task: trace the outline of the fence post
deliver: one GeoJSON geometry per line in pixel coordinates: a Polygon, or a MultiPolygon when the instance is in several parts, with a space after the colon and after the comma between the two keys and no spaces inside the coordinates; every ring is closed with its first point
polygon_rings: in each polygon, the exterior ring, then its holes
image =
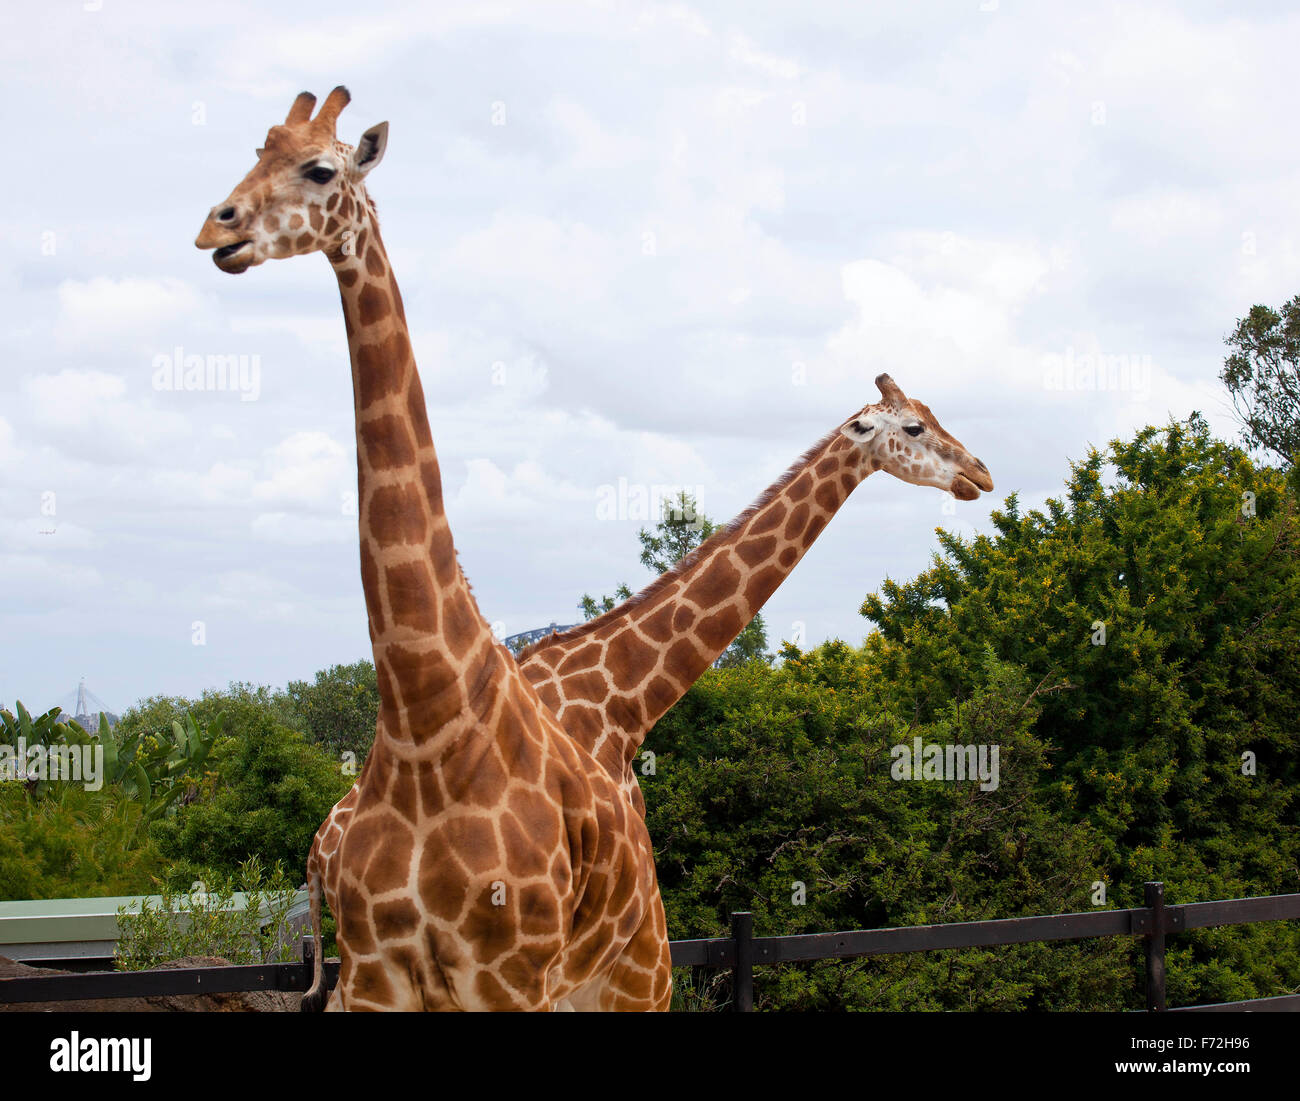
{"type": "Polygon", "coordinates": [[[752,912],[740,912],[731,914],[731,931],[735,946],[735,959],[733,967],[733,1012],[752,1012],[754,1003],[753,988],[753,969],[754,951],[752,931],[752,912]]]}
{"type": "Polygon", "coordinates": [[[313,935],[303,935],[300,942],[300,953],[305,976],[303,991],[310,990],[314,976],[315,944],[313,935]]]}
{"type": "Polygon", "coordinates": [[[1145,937],[1146,1007],[1149,1012],[1166,1011],[1165,923],[1164,884],[1160,882],[1147,882],[1144,886],[1144,904],[1150,911],[1151,930],[1145,937]]]}

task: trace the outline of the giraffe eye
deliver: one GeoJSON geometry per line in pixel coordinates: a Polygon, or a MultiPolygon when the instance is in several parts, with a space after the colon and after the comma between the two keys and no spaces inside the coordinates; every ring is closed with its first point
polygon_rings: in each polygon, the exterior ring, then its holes
{"type": "Polygon", "coordinates": [[[306,177],[319,184],[323,184],[327,183],[335,177],[335,170],[323,166],[319,166],[309,170],[305,173],[306,177]]]}
{"type": "Polygon", "coordinates": [[[924,427],[921,425],[909,425],[904,426],[904,430],[910,437],[917,437],[924,431],[924,427]]]}

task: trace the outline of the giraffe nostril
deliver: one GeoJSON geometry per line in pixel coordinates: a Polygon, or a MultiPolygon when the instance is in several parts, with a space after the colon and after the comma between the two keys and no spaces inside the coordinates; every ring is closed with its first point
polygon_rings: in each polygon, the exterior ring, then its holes
{"type": "Polygon", "coordinates": [[[975,459],[975,465],[981,472],[988,473],[987,467],[985,465],[981,460],[975,459]]]}
{"type": "Polygon", "coordinates": [[[233,206],[228,206],[217,213],[217,220],[224,222],[230,222],[235,218],[236,210],[233,206]]]}

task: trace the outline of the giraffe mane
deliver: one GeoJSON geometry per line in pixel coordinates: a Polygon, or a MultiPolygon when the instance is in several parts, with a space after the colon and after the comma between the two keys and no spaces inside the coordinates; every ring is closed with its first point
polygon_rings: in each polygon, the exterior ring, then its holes
{"type": "Polygon", "coordinates": [[[785,489],[806,467],[810,460],[841,436],[837,426],[811,446],[791,464],[778,480],[771,485],[747,508],[723,526],[643,589],[612,609],[589,621],[547,636],[525,647],[515,658],[520,664],[542,648],[558,643],[564,643],[584,637],[602,628],[614,620],[623,618],[649,602],[738,531],[785,489]]]}

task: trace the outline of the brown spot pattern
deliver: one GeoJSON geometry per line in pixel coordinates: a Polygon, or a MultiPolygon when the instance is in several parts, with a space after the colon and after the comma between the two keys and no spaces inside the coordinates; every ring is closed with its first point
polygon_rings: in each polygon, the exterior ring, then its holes
{"type": "Polygon", "coordinates": [[[435,635],[439,624],[439,607],[428,566],[424,561],[417,561],[398,563],[385,567],[384,574],[394,625],[401,627],[408,627],[426,635],[435,635]]]}
{"type": "Polygon", "coordinates": [[[658,660],[658,651],[651,645],[638,637],[629,628],[612,638],[607,647],[607,661],[615,686],[622,691],[629,691],[637,686],[655,666],[658,660]]]}
{"type": "Polygon", "coordinates": [[[380,472],[410,465],[415,461],[415,450],[413,442],[403,420],[394,415],[390,414],[364,422],[361,428],[362,445],[367,463],[373,471],[380,472]]]}
{"type": "Polygon", "coordinates": [[[426,515],[426,504],[415,483],[406,483],[398,486],[380,486],[372,491],[367,512],[367,519],[370,533],[380,548],[402,544],[423,544],[428,534],[428,521],[426,515]]]}
{"type": "Polygon", "coordinates": [[[358,297],[358,316],[362,326],[368,326],[376,323],[388,317],[391,311],[390,301],[385,290],[373,284],[366,284],[361,290],[358,297]]]}

